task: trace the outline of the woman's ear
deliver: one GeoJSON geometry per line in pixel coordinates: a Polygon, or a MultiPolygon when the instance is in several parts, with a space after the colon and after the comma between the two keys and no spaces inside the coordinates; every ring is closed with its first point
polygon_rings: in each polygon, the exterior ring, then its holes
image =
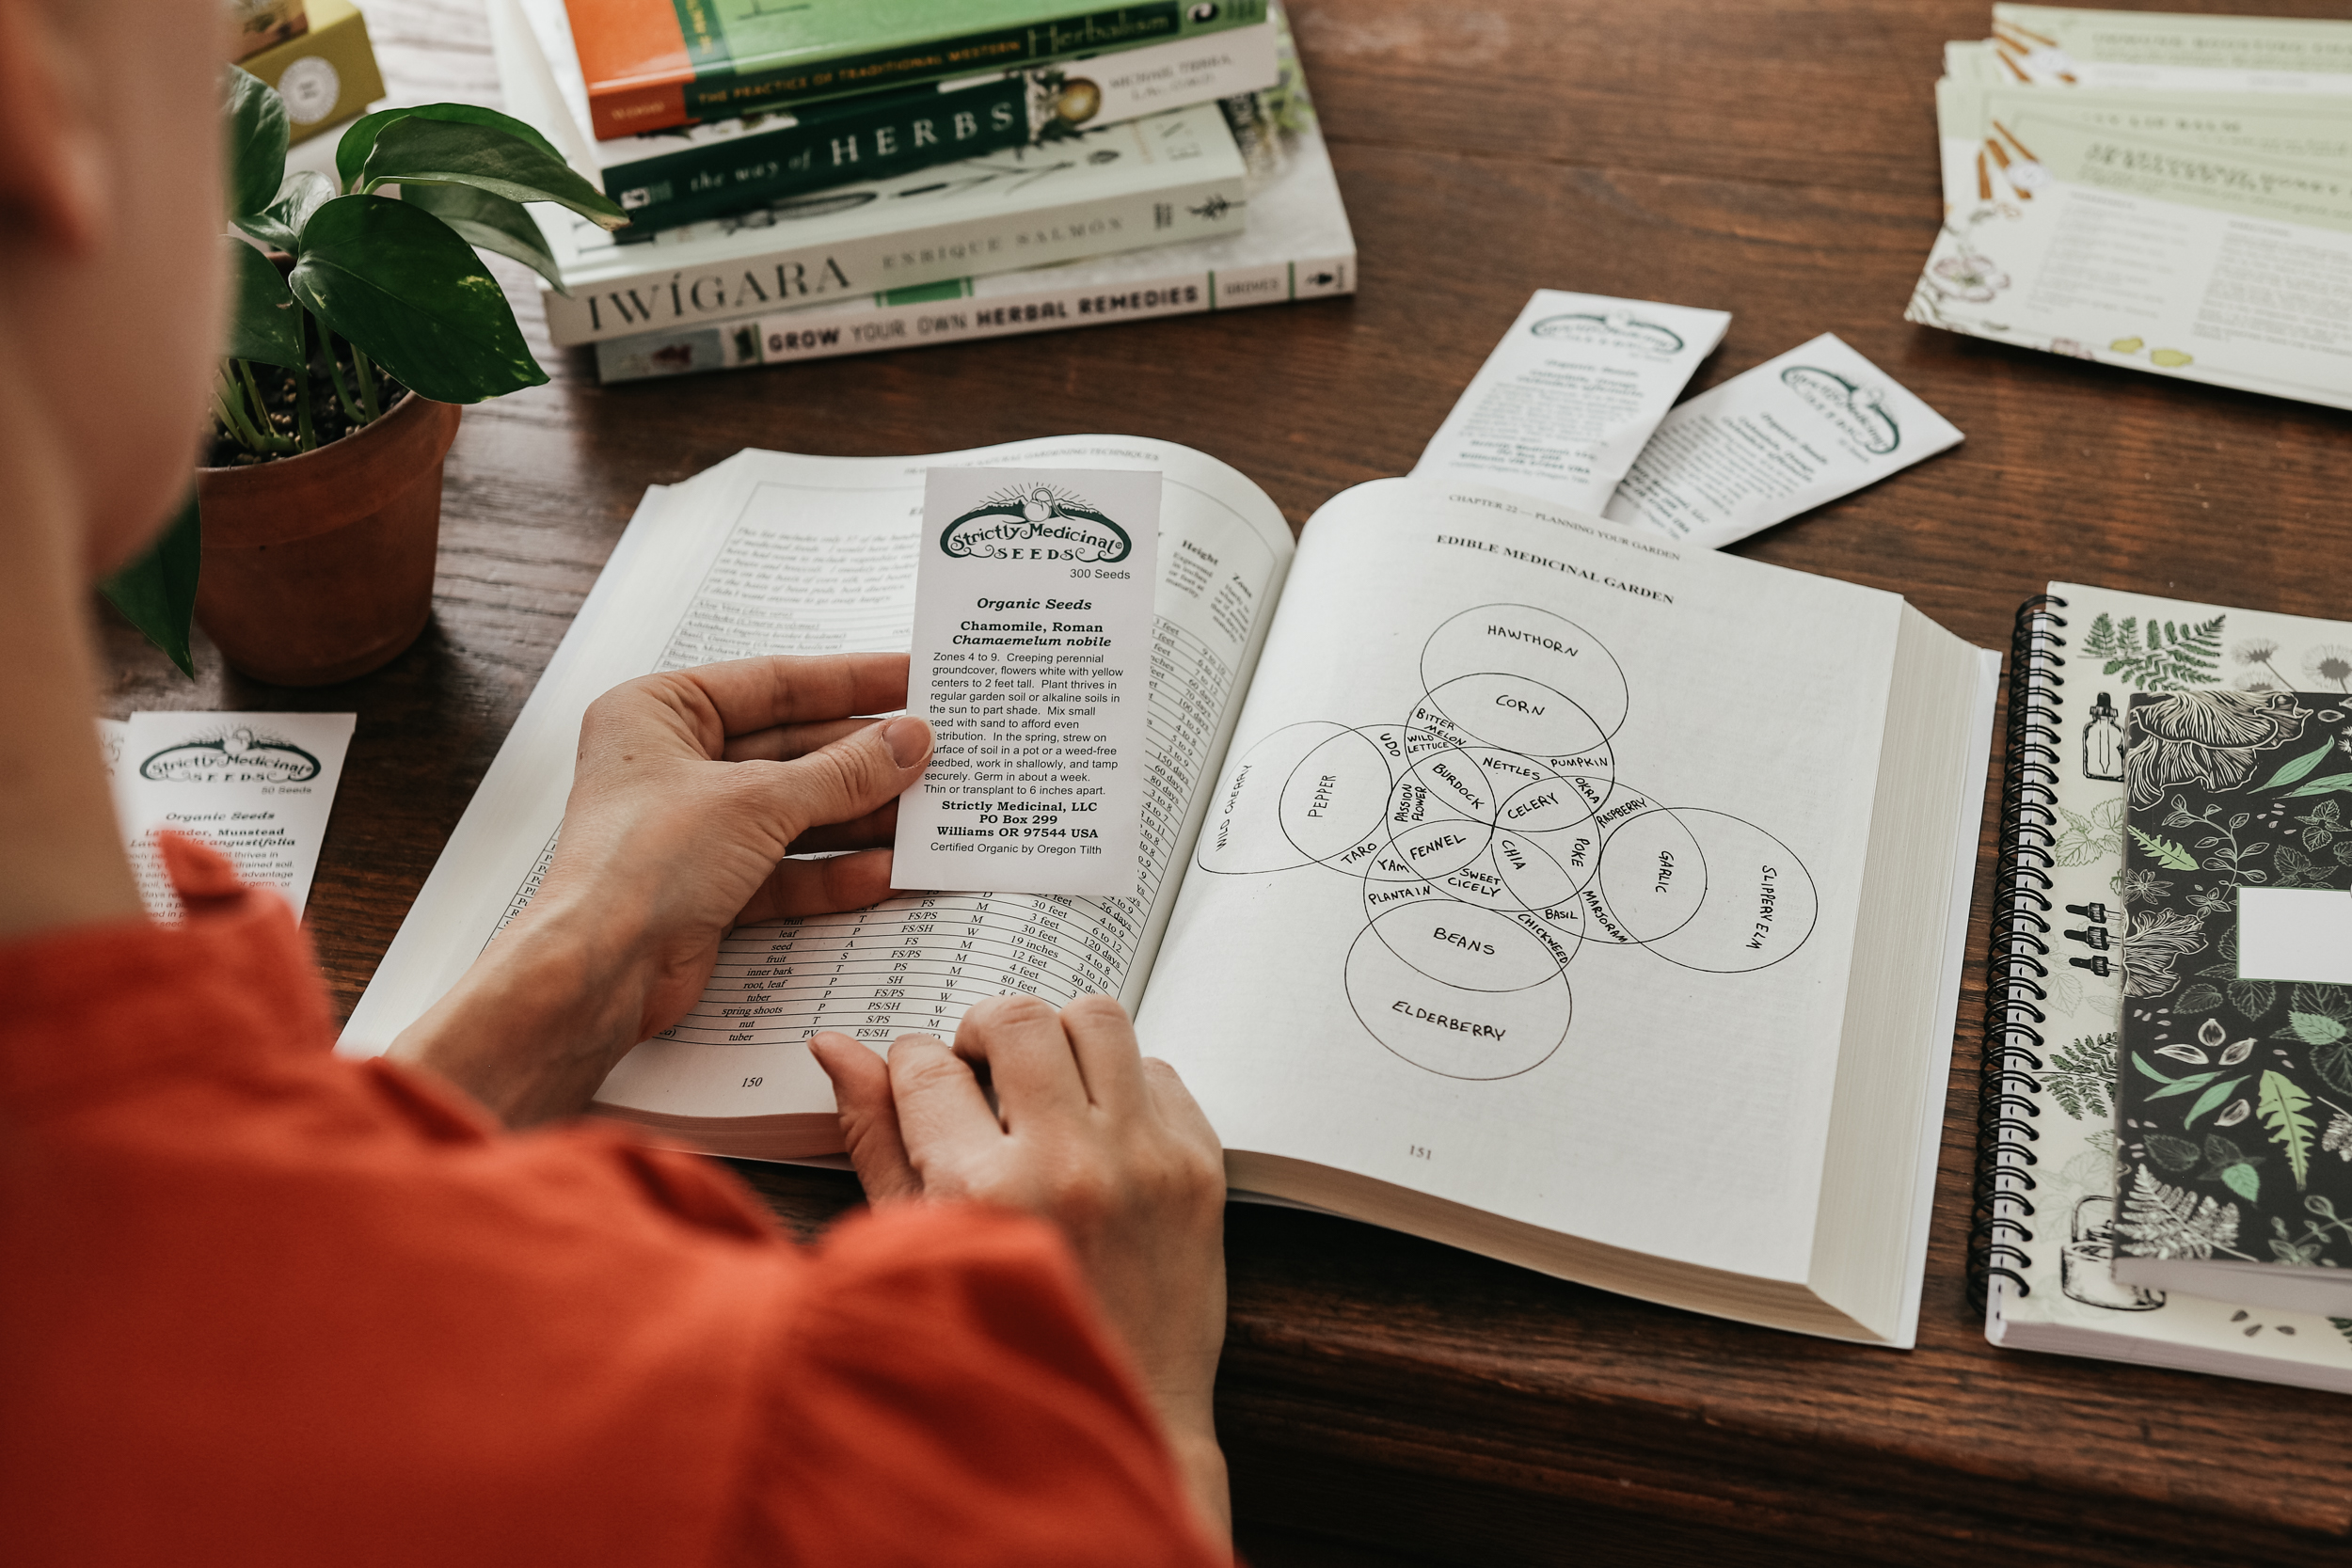
{"type": "Polygon", "coordinates": [[[82,57],[81,40],[60,25],[54,0],[0,0],[0,235],[76,255],[86,255],[103,241],[112,172],[106,144],[93,118],[95,95],[88,90],[97,63],[82,57]]]}

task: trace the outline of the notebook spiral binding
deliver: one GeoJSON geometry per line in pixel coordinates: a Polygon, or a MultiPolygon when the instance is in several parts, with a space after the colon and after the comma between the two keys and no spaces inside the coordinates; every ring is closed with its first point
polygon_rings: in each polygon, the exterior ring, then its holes
{"type": "Polygon", "coordinates": [[[2058,828],[2055,808],[2062,739],[2060,717],[2066,600],[2044,594],[2026,600],[2017,613],[2010,647],[2010,682],[1980,1071],[1978,1161],[1966,1271],[1971,1300],[1981,1309],[1993,1277],[2004,1277],[2022,1295],[2031,1290],[2022,1271],[2030,1266],[2033,1204],[2038,1080],[2045,1019],[2052,853],[2058,828]]]}

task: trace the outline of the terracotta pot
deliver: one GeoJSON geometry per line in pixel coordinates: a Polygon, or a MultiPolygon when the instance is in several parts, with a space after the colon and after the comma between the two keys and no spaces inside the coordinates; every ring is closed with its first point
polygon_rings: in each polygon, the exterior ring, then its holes
{"type": "Polygon", "coordinates": [[[236,670],[281,686],[316,686],[349,679],[379,668],[410,646],[431,614],[444,458],[458,427],[461,408],[408,394],[379,421],[313,451],[251,466],[199,468],[203,555],[195,616],[236,670]]]}

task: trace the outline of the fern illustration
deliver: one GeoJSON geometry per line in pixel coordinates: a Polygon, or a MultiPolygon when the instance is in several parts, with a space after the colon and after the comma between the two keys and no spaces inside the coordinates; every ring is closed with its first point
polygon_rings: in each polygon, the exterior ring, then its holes
{"type": "Polygon", "coordinates": [[[2096,1037],[2077,1038],[2071,1046],[2061,1046],[2051,1052],[2049,1067],[2040,1079],[2042,1089],[2055,1097],[2067,1115],[2074,1119],[2106,1119],[2114,1114],[2107,1101],[2117,1075],[2117,1032],[2111,1031],[2096,1037]]]}
{"type": "Polygon", "coordinates": [[[2238,1206],[2205,1197],[2158,1180],[2142,1163],[2114,1231],[2136,1244],[2125,1249],[2137,1256],[2208,1259],[2216,1249],[2233,1252],[2239,1226],[2238,1206]]]}
{"type": "Polygon", "coordinates": [[[2104,611],[2096,617],[2083,643],[2084,653],[2103,661],[2106,674],[2120,675],[2140,689],[2155,692],[2183,690],[2213,684],[2219,666],[2224,615],[2196,625],[2150,620],[2143,630],[2137,617],[2126,617],[2118,625],[2104,611]]]}
{"type": "Polygon", "coordinates": [[[2160,865],[2169,870],[2191,871],[2198,869],[2198,861],[2192,853],[2176,843],[2147,832],[2135,825],[2128,830],[2144,851],[2160,865]]]}

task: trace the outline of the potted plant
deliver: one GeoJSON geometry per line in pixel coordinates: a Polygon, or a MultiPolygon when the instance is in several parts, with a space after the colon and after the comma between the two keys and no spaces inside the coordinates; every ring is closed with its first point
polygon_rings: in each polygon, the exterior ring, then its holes
{"type": "Polygon", "coordinates": [[[555,262],[523,203],[554,201],[612,229],[626,222],[622,210],[572,170],[536,130],[487,108],[448,103],[383,111],[356,120],[336,146],[336,177],[285,169],[289,121],[277,91],[232,67],[224,108],[230,144],[227,182],[230,335],[212,396],[212,446],[188,505],[154,548],[106,585],[109,597],[190,674],[187,636],[192,612],[237,669],[277,684],[313,685],[351,678],[385,664],[413,642],[430,613],[443,458],[454,436],[461,406],[548,381],[475,247],[524,261],[560,289],[555,262]]]}

